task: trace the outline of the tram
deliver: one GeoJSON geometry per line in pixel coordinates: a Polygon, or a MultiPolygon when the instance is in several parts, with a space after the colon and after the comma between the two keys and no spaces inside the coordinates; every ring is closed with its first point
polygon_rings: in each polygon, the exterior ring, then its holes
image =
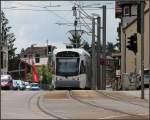
{"type": "Polygon", "coordinates": [[[87,89],[91,88],[91,73],[90,69],[91,65],[90,54],[83,49],[79,48],[67,48],[63,49],[56,49],[53,51],[52,60],[52,67],[53,71],[52,76],[52,84],[56,90],[57,87],[58,88],[76,88],[87,89]]]}

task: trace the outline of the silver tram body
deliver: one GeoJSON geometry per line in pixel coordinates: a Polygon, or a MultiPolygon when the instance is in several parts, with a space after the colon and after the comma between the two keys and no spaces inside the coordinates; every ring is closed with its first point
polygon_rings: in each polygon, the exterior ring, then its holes
{"type": "Polygon", "coordinates": [[[90,59],[90,54],[83,49],[71,48],[72,49],[65,48],[67,49],[55,49],[53,52],[52,63],[53,67],[53,71],[52,84],[54,87],[55,88],[82,88],[80,89],[90,88],[91,82],[90,76],[91,78],[90,72],[91,74],[90,69],[91,62],[90,59]]]}

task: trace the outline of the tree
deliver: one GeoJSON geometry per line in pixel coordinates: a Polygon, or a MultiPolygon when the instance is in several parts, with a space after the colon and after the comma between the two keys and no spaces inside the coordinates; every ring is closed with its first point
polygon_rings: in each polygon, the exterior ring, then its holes
{"type": "Polygon", "coordinates": [[[90,48],[89,43],[85,41],[83,41],[83,49],[89,52],[90,48]]]}
{"type": "MultiPolygon", "coordinates": [[[[8,25],[9,21],[8,20],[5,16],[4,12],[2,10],[1,13],[1,35],[0,33],[2,40],[3,41],[7,44],[8,48],[8,64],[9,62],[9,61],[13,59],[15,56],[15,50],[18,49],[14,47],[14,42],[16,39],[14,34],[10,32],[11,27],[9,26],[8,25]]],[[[9,63],[8,65],[10,65],[9,63]]]]}
{"type": "Polygon", "coordinates": [[[90,52],[91,51],[90,48],[89,43],[84,40],[83,43],[80,35],[75,35],[77,36],[73,35],[72,34],[72,38],[69,37],[69,39],[71,43],[70,45],[66,45],[66,48],[73,48],[71,47],[76,48],[82,48],[87,51],[90,52]]]}
{"type": "Polygon", "coordinates": [[[107,55],[111,56],[113,52],[114,53],[117,51],[115,49],[116,45],[111,42],[107,42],[106,49],[106,55],[107,55]]]}
{"type": "Polygon", "coordinates": [[[41,69],[41,67],[38,68],[38,73],[39,77],[42,77],[42,84],[50,84],[52,79],[52,75],[51,70],[49,70],[47,66],[43,65],[41,69]]]}
{"type": "Polygon", "coordinates": [[[10,60],[14,58],[15,56],[15,50],[18,49],[14,47],[14,41],[17,39],[15,38],[13,33],[9,33],[8,36],[7,43],[8,41],[8,60],[10,60]]]}
{"type": "Polygon", "coordinates": [[[72,35],[72,38],[69,37],[69,39],[71,43],[71,44],[73,47],[74,48],[80,48],[83,44],[81,42],[81,36],[76,36],[78,35],[74,36],[76,35],[72,35]]]}
{"type": "MultiPolygon", "coordinates": [[[[27,74],[27,81],[31,83],[33,82],[33,73],[32,73],[32,70],[27,74]]],[[[32,68],[31,68],[32,69],[32,68]]]]}
{"type": "Polygon", "coordinates": [[[25,51],[23,47],[21,50],[21,53],[19,54],[23,54],[25,51]]]}
{"type": "Polygon", "coordinates": [[[18,60],[18,56],[15,55],[15,50],[18,49],[14,47],[14,42],[16,39],[14,34],[10,32],[11,27],[9,26],[8,25],[9,21],[8,20],[5,16],[4,12],[2,10],[1,12],[1,35],[0,33],[3,42],[7,45],[8,49],[8,70],[15,70],[18,65],[16,61],[18,61],[17,58],[18,60]]]}
{"type": "Polygon", "coordinates": [[[120,52],[121,50],[121,23],[119,23],[119,25],[117,29],[118,37],[117,41],[116,46],[120,52]]]}

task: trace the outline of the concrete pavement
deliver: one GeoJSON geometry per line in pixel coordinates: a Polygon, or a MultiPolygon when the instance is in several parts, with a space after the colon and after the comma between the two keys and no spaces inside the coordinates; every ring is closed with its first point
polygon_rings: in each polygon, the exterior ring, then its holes
{"type": "MultiPolygon", "coordinates": [[[[4,119],[123,119],[140,119],[148,119],[149,108],[148,101],[142,100],[140,99],[139,94],[140,91],[103,91],[81,90],[74,90],[70,92],[66,90],[61,90],[57,91],[1,91],[2,98],[1,103],[2,103],[1,110],[1,118],[4,119]]],[[[144,92],[148,95],[148,91],[144,92]]]]}

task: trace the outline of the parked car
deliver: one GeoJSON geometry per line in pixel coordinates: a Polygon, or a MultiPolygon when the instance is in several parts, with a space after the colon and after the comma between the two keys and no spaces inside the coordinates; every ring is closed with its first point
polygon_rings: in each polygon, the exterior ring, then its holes
{"type": "Polygon", "coordinates": [[[31,87],[29,82],[25,82],[25,86],[28,91],[29,89],[30,91],[31,87]]]}
{"type": "Polygon", "coordinates": [[[31,83],[30,86],[31,86],[31,90],[40,90],[40,87],[38,83],[31,83]]]}
{"type": "Polygon", "coordinates": [[[14,80],[15,84],[13,85],[16,86],[16,89],[23,90],[25,89],[25,85],[24,81],[20,80],[14,80]]]}
{"type": "Polygon", "coordinates": [[[19,88],[19,84],[18,86],[17,80],[13,80],[13,90],[18,90],[19,88]]]}
{"type": "Polygon", "coordinates": [[[1,75],[1,89],[12,89],[13,86],[12,79],[11,75],[1,75]]]}

